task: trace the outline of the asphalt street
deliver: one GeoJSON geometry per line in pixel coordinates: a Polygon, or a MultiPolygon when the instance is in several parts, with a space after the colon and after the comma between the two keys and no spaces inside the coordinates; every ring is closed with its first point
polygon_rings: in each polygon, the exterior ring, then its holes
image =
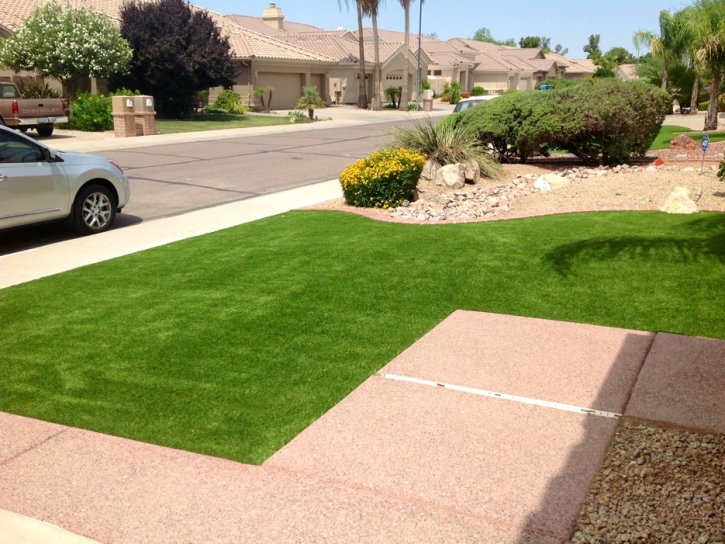
{"type": "MultiPolygon", "coordinates": [[[[113,228],[121,228],[141,222],[307,185],[336,178],[345,166],[381,147],[394,127],[406,122],[388,122],[335,129],[239,137],[228,139],[110,151],[95,153],[117,160],[129,177],[132,193],[131,201],[117,218],[113,228]]],[[[45,224],[0,233],[0,256],[72,238],[74,234],[61,224],[45,224]]]]}

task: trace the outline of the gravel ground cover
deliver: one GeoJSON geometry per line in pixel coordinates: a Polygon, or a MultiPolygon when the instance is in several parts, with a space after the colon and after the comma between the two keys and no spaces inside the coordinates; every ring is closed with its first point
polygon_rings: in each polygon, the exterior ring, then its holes
{"type": "Polygon", "coordinates": [[[656,427],[636,421],[625,420],[615,435],[605,460],[584,503],[571,544],[660,543],[687,544],[725,544],[725,436],[701,433],[678,429],[656,427]]]}
{"type": "MultiPolygon", "coordinates": [[[[686,186],[692,198],[697,192],[701,195],[697,203],[700,208],[725,208],[725,183],[718,181],[716,174],[717,164],[705,163],[704,175],[700,175],[700,164],[695,162],[666,163],[659,167],[643,165],[618,169],[542,164],[518,164],[504,165],[502,175],[496,180],[481,179],[478,183],[455,190],[428,184],[423,187],[418,200],[392,210],[375,210],[383,216],[415,220],[432,220],[484,217],[506,215],[510,213],[617,206],[662,206],[670,193],[678,186],[686,186]],[[547,192],[540,192],[533,187],[538,177],[552,172],[567,176],[569,184],[547,192]]],[[[340,198],[320,204],[315,208],[354,209],[340,198]]]]}

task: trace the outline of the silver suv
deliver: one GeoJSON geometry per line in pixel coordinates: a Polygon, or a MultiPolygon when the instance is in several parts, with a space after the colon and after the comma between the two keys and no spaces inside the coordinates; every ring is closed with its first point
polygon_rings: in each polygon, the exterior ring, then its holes
{"type": "Polygon", "coordinates": [[[66,218],[79,233],[88,234],[103,232],[111,226],[117,213],[127,204],[130,194],[128,179],[119,165],[109,159],[87,154],[56,151],[45,146],[28,137],[4,126],[0,126],[0,230],[8,228],[66,218]]]}

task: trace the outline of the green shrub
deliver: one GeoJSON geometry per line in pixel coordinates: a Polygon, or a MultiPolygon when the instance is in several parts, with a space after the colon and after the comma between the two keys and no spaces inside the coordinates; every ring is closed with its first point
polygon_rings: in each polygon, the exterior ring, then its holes
{"type": "Polygon", "coordinates": [[[541,86],[546,85],[548,90],[555,90],[562,89],[578,85],[582,83],[582,80],[574,79],[569,80],[563,79],[554,79],[552,80],[546,80],[542,81],[536,85],[536,89],[539,90],[541,86]]]}
{"type": "Polygon", "coordinates": [[[456,81],[448,82],[444,85],[441,94],[441,98],[447,98],[451,104],[455,104],[459,102],[461,98],[462,87],[460,83],[456,81]]]}
{"type": "Polygon", "coordinates": [[[669,94],[649,84],[639,81],[625,82],[607,78],[590,85],[585,84],[554,92],[555,102],[554,112],[558,119],[560,127],[549,144],[553,147],[564,149],[583,159],[586,163],[621,164],[628,161],[631,155],[644,155],[658,135],[666,114],[671,110],[671,98],[669,94]]]}
{"type": "Polygon", "coordinates": [[[392,147],[410,149],[429,159],[434,161],[441,165],[463,163],[474,161],[479,164],[483,177],[496,178],[500,172],[500,167],[486,148],[480,146],[475,133],[462,127],[457,127],[447,118],[434,125],[429,117],[424,120],[413,120],[411,128],[405,127],[397,127],[393,133],[392,140],[392,147]]]}
{"type": "Polygon", "coordinates": [[[93,94],[89,92],[81,92],[76,95],[71,107],[71,115],[69,120],[69,124],[71,128],[78,130],[90,132],[99,132],[113,129],[113,121],[111,113],[111,100],[103,95],[93,94]]]}
{"type": "Polygon", "coordinates": [[[470,94],[475,97],[476,96],[481,96],[485,94],[485,89],[482,87],[478,86],[474,86],[471,90],[470,94]]]}
{"type": "Polygon", "coordinates": [[[78,93],[71,107],[71,113],[68,124],[69,128],[89,132],[99,132],[113,129],[112,106],[112,96],[133,96],[141,94],[138,90],[134,91],[121,88],[106,96],[99,94],[94,94],[87,92],[78,93]]]}
{"type": "Polygon", "coordinates": [[[708,109],[709,105],[709,101],[704,101],[706,102],[700,102],[698,105],[698,110],[701,111],[705,111],[708,109]]]}
{"type": "Polygon", "coordinates": [[[385,89],[384,93],[389,102],[393,108],[397,109],[399,105],[399,100],[401,96],[402,92],[402,87],[397,87],[391,86],[385,89]]]}
{"type": "Polygon", "coordinates": [[[505,95],[498,99],[481,104],[462,113],[454,122],[475,132],[482,145],[491,145],[501,160],[508,160],[517,155],[522,162],[537,152],[546,155],[551,147],[565,150],[579,157],[587,164],[620,164],[629,160],[631,154],[643,155],[657,136],[672,101],[669,95],[653,86],[639,81],[627,82],[607,78],[596,82],[582,84],[550,92],[527,91],[505,95]]]}
{"type": "Polygon", "coordinates": [[[720,181],[725,181],[725,160],[722,160],[719,165],[719,169],[717,173],[717,176],[720,181]]]}
{"type": "Polygon", "coordinates": [[[552,93],[533,91],[526,92],[505,94],[494,100],[486,101],[453,117],[451,122],[456,126],[475,135],[481,146],[492,148],[497,158],[503,162],[509,162],[516,156],[524,163],[533,154],[545,154],[546,144],[551,140],[558,129],[558,119],[552,115],[552,93]]]}
{"type": "Polygon", "coordinates": [[[46,83],[43,85],[35,84],[25,85],[20,82],[18,89],[22,97],[26,99],[33,99],[60,98],[59,92],[55,89],[51,87],[46,83]]]}
{"type": "Polygon", "coordinates": [[[303,111],[298,110],[294,110],[287,113],[291,123],[306,123],[313,122],[309,118],[303,111]]]}
{"type": "Polygon", "coordinates": [[[213,104],[214,110],[224,110],[224,112],[237,115],[244,114],[248,109],[241,101],[240,95],[235,91],[228,89],[224,89],[219,94],[213,104]]]}
{"type": "Polygon", "coordinates": [[[725,94],[720,94],[718,98],[718,112],[725,112],[725,94]]]}
{"type": "Polygon", "coordinates": [[[369,157],[360,160],[349,166],[341,173],[339,177],[345,199],[348,204],[360,207],[373,207],[384,208],[395,207],[401,204],[403,200],[410,199],[420,177],[425,161],[423,156],[410,150],[402,149],[389,149],[373,153],[369,157]]]}

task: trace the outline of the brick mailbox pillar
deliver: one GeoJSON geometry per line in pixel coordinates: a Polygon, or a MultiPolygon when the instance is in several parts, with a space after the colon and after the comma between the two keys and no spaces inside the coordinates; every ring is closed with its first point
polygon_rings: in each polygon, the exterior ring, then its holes
{"type": "Polygon", "coordinates": [[[137,136],[156,135],[155,122],[155,111],[154,100],[152,96],[142,95],[133,97],[135,113],[135,128],[137,136]]]}
{"type": "Polygon", "coordinates": [[[116,137],[136,137],[135,114],[132,97],[122,96],[114,96],[112,99],[112,114],[114,125],[114,133],[116,137]]]}

